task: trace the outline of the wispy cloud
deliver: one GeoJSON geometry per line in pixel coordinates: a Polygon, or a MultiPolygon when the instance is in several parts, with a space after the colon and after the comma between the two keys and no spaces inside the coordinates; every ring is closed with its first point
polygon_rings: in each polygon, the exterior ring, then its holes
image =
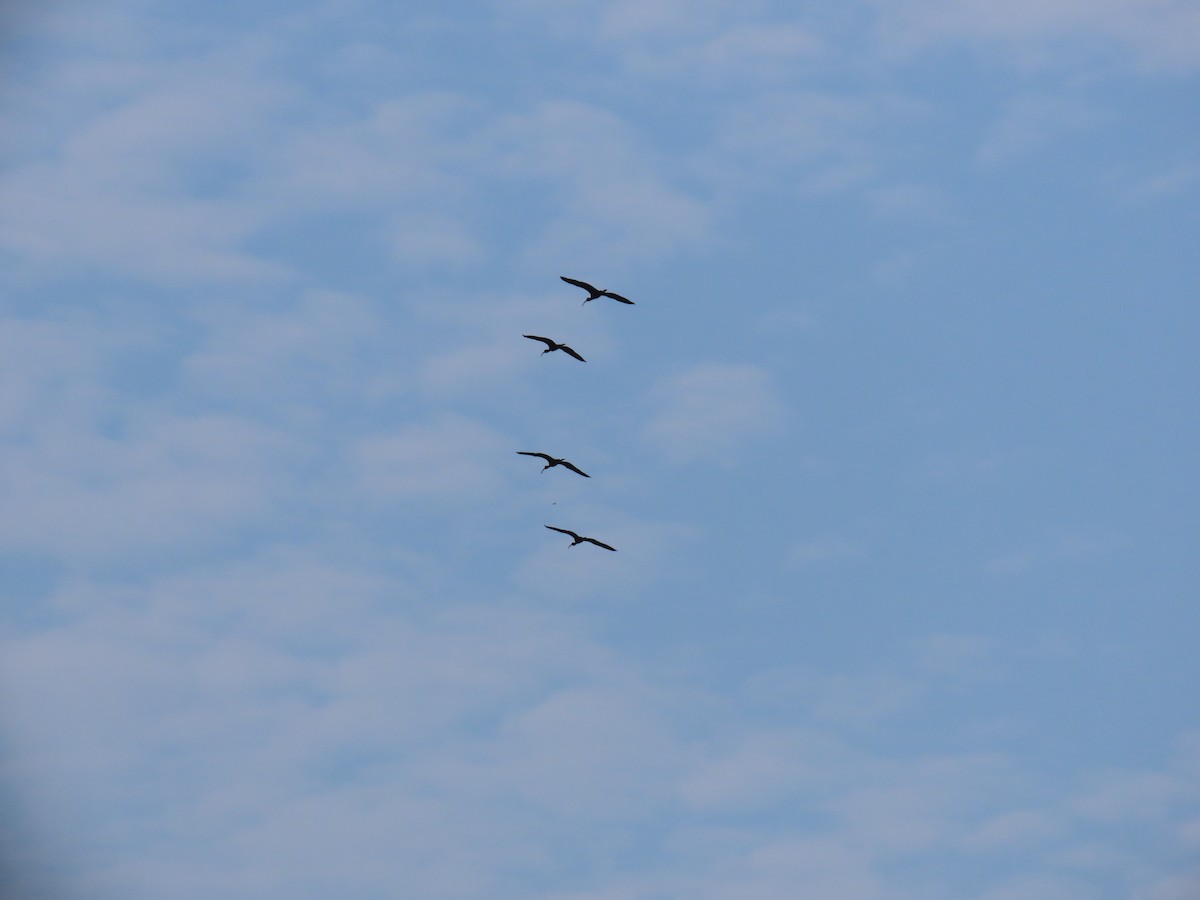
{"type": "MultiPolygon", "coordinates": [[[[1195,736],[1179,735],[1184,702],[1160,691],[1145,705],[1080,695],[1075,684],[1104,673],[1103,637],[1060,636],[1000,608],[988,570],[945,569],[964,515],[940,516],[931,480],[896,478],[929,459],[927,475],[987,493],[1016,442],[1057,439],[1020,430],[989,444],[989,392],[942,376],[946,340],[985,333],[1002,307],[1014,341],[1046,321],[995,294],[990,244],[1020,246],[1047,210],[1028,177],[1052,145],[1080,129],[1163,125],[1173,71],[1191,72],[1192,13],[1178,2],[941,3],[789,10],[775,3],[514,0],[449,13],[433,4],[311,2],[278,9],[171,8],[118,2],[51,8],[12,45],[19,61],[3,90],[0,355],[1,774],[39,814],[58,871],[79,893],[172,898],[358,896],[897,900],[1101,895],[1177,900],[1196,884],[1195,736]],[[1150,104],[1092,120],[1089,88],[1161,51],[1160,82],[1139,81],[1150,104]],[[708,358],[783,328],[804,367],[708,358]],[[1053,701],[1066,695],[1129,741],[1079,740],[1053,701]],[[639,304],[581,307],[560,273],[613,285],[639,304]],[[980,183],[990,165],[1027,192],[1003,222],[980,183]],[[923,294],[896,315],[865,299],[874,274],[923,294]],[[566,454],[596,477],[538,471],[519,449],[566,454]],[[902,412],[927,393],[969,414],[913,423],[902,412]],[[880,554],[869,536],[903,520],[914,557],[880,554]],[[547,355],[520,334],[545,333],[579,346],[589,363],[547,355]],[[810,447],[779,443],[802,395],[810,447]],[[1061,49],[1071,84],[1039,87],[1040,66],[1061,49]],[[619,548],[574,547],[543,524],[574,528],[619,548]],[[986,454],[935,457],[936,446],[982,446],[986,454]]],[[[1127,513],[1128,538],[1085,526],[1025,534],[1003,501],[967,510],[1002,535],[990,571],[1015,574],[1049,616],[1051,571],[1062,562],[1082,572],[1156,544],[1139,487],[1087,496],[1127,513]]],[[[1185,141],[1155,145],[1158,196],[1183,195],[1194,182],[1185,141]]],[[[1086,259],[1174,249],[1166,227],[1142,243],[1110,222],[1086,259]]],[[[1144,659],[1181,628],[1160,624],[1150,585],[1125,660],[1144,659]]],[[[1018,345],[988,358],[1000,386],[1030,359],[1018,345]]],[[[1063,491],[1055,521],[1088,521],[1063,491]]],[[[1149,303],[1139,329],[1177,322],[1149,303]]],[[[1032,285],[1047,272],[1009,266],[1032,285]]]]}
{"type": "Polygon", "coordinates": [[[887,8],[880,27],[886,43],[911,50],[945,42],[964,41],[1000,45],[1027,59],[1037,50],[1043,64],[1053,65],[1065,44],[1087,45],[1094,42],[1113,47],[1130,55],[1137,64],[1149,69],[1194,70],[1200,63],[1200,12],[1186,0],[1102,0],[1088,3],[1081,0],[1019,0],[1015,3],[984,0],[951,3],[946,0],[927,0],[887,8]]]}
{"type": "Polygon", "coordinates": [[[480,151],[503,175],[529,183],[546,185],[556,211],[525,250],[530,257],[564,259],[593,268],[601,259],[613,264],[665,254],[679,246],[697,242],[707,235],[711,214],[705,203],[671,181],[666,164],[629,124],[607,110],[575,101],[543,103],[529,112],[507,115],[494,122],[480,151]]]}
{"type": "Polygon", "coordinates": [[[684,80],[697,87],[706,86],[723,88],[743,82],[766,84],[789,82],[797,67],[822,57],[825,48],[812,31],[794,22],[739,24],[712,36],[672,49],[654,45],[629,51],[629,69],[640,76],[661,79],[684,80]]]}
{"type": "Polygon", "coordinates": [[[73,429],[46,431],[37,444],[20,448],[10,445],[0,473],[8,498],[0,524],[0,536],[8,547],[41,555],[76,558],[125,557],[137,547],[145,553],[224,540],[232,529],[259,521],[290,480],[279,469],[280,460],[297,459],[304,451],[292,440],[273,429],[221,415],[195,415],[133,421],[121,439],[73,429]]]}
{"type": "Polygon", "coordinates": [[[1141,178],[1127,193],[1133,198],[1141,200],[1185,195],[1194,190],[1200,182],[1200,163],[1189,161],[1170,166],[1156,174],[1141,178]]]}
{"type": "Polygon", "coordinates": [[[825,159],[840,164],[857,160],[865,148],[860,138],[861,130],[873,118],[871,104],[859,96],[815,91],[776,92],[756,97],[752,102],[730,109],[720,131],[720,145],[733,158],[754,166],[786,167],[825,159]]]}
{"type": "Polygon", "coordinates": [[[430,423],[405,426],[395,432],[365,436],[351,447],[351,468],[355,473],[362,496],[380,504],[430,499],[475,502],[497,490],[503,482],[499,475],[497,461],[511,453],[512,442],[484,425],[462,417],[443,415],[430,423]]]}
{"type": "Polygon", "coordinates": [[[1059,141],[1069,134],[1086,129],[1102,120],[1102,115],[1096,108],[1078,99],[1039,95],[1014,100],[984,138],[977,152],[977,159],[984,166],[1001,166],[1021,159],[1054,141],[1059,141]]]}
{"type": "Polygon", "coordinates": [[[1018,548],[994,557],[986,563],[988,571],[999,574],[1012,574],[1026,572],[1036,567],[1057,563],[1078,561],[1119,552],[1127,546],[1127,540],[1122,536],[1086,528],[1078,529],[1060,529],[1046,533],[1018,548]]]}
{"type": "MultiPolygon", "coordinates": [[[[46,802],[100,803],[109,821],[136,802],[141,826],[105,829],[111,882],[156,894],[187,872],[185,896],[255,891],[261,896],[292,896],[302,885],[337,881],[453,896],[644,896],[653,891],[692,896],[788,896],[799,884],[820,887],[831,898],[928,896],[946,898],[991,890],[1023,897],[1019,883],[985,883],[970,858],[960,866],[933,863],[944,854],[1020,855],[1027,880],[1086,884],[1090,868],[1029,855],[1030,842],[1047,841],[1067,852],[1111,826],[1155,829],[1183,819],[1196,783],[1186,768],[1088,773],[1033,803],[1027,764],[1009,754],[977,752],[935,755],[880,753],[862,739],[906,707],[851,728],[821,712],[845,691],[820,677],[787,717],[764,716],[758,703],[731,708],[721,696],[657,667],[650,669],[596,641],[580,615],[550,615],[507,603],[439,605],[403,589],[394,577],[370,577],[309,553],[264,556],[215,571],[180,574],[131,590],[90,587],[61,605],[72,614],[52,628],[6,638],[3,668],[11,726],[20,723],[12,765],[50,760],[60,780],[40,788],[46,802]],[[595,828],[629,837],[601,840],[606,860],[630,839],[666,851],[636,866],[614,866],[579,848],[595,828]],[[933,873],[916,882],[884,873],[911,863],[933,873]],[[159,851],[149,857],[138,848],[153,833],[159,851]],[[234,867],[206,864],[214,855],[238,860],[234,867]],[[552,857],[577,874],[546,870],[552,857]]],[[[889,669],[859,683],[876,696],[889,680],[910,684],[919,703],[931,686],[926,677],[889,669]]],[[[1161,874],[1128,887],[1166,884],[1161,874]]]]}
{"type": "Polygon", "coordinates": [[[331,397],[341,397],[343,401],[368,405],[398,391],[394,380],[412,367],[393,363],[399,349],[383,337],[385,319],[378,304],[356,294],[326,290],[308,290],[297,298],[254,304],[237,302],[211,303],[194,311],[193,316],[197,330],[196,347],[180,361],[180,378],[184,387],[201,400],[253,410],[274,420],[294,418],[303,411],[311,413],[331,397]],[[387,369],[380,365],[381,360],[389,360],[387,369]]]}
{"type": "Polygon", "coordinates": [[[720,196],[731,199],[767,186],[789,185],[801,196],[821,196],[859,190],[874,191],[874,203],[880,211],[905,211],[944,207],[945,200],[929,187],[893,182],[886,171],[892,163],[893,143],[887,136],[899,123],[926,120],[930,109],[917,98],[893,92],[823,90],[789,85],[756,92],[741,102],[721,107],[714,124],[711,143],[696,150],[692,165],[697,175],[717,187],[720,196]]]}
{"type": "Polygon", "coordinates": [[[794,729],[784,729],[774,732],[767,731],[743,736],[739,743],[727,748],[712,748],[702,762],[698,763],[681,784],[680,791],[686,802],[701,810],[731,814],[774,809],[793,802],[798,791],[818,787],[830,771],[846,764],[845,757],[853,752],[840,742],[821,732],[794,729]]]}
{"type": "Polygon", "coordinates": [[[777,429],[788,417],[787,408],[779,397],[767,372],[754,364],[704,363],[665,379],[650,391],[649,400],[654,410],[644,429],[645,437],[668,457],[679,461],[706,460],[734,464],[741,449],[777,429]]]}
{"type": "Polygon", "coordinates": [[[87,111],[87,121],[65,123],[52,156],[25,160],[9,169],[0,182],[4,213],[0,218],[0,244],[26,264],[78,272],[96,268],[178,285],[198,279],[274,279],[287,275],[287,267],[246,252],[242,242],[269,221],[271,211],[241,190],[242,179],[261,162],[261,152],[288,102],[288,91],[277,82],[249,76],[255,61],[233,52],[205,60],[157,65],[153,84],[145,75],[128,86],[131,93],[87,111]]]}

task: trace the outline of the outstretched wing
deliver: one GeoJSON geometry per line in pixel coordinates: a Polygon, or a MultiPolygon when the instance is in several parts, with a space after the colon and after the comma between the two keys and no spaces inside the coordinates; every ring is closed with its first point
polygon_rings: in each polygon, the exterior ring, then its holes
{"type": "Polygon", "coordinates": [[[548,463],[552,461],[552,457],[545,453],[538,452],[516,451],[519,455],[525,455],[542,458],[548,463]]]}
{"type": "Polygon", "coordinates": [[[575,358],[580,361],[587,362],[580,354],[578,354],[575,350],[568,346],[562,345],[560,349],[567,353],[571,356],[575,358]]]}
{"type": "Polygon", "coordinates": [[[600,547],[610,551],[616,552],[616,548],[590,537],[585,537],[581,540],[592,543],[600,547]]]}
{"type": "Polygon", "coordinates": [[[603,291],[602,295],[610,298],[622,303],[630,305],[635,305],[633,301],[625,297],[610,291],[603,291]]]}
{"type": "Polygon", "coordinates": [[[571,536],[575,541],[582,540],[577,534],[572,531],[555,527],[554,526],[544,525],[545,528],[571,536]]]}
{"type": "Polygon", "coordinates": [[[548,338],[534,335],[523,335],[523,337],[542,342],[549,348],[553,348],[556,342],[548,338]]]}
{"type": "Polygon", "coordinates": [[[590,477],[589,475],[565,459],[559,464],[584,477],[590,477]]]}
{"type": "Polygon", "coordinates": [[[578,287],[588,291],[591,294],[596,294],[599,292],[592,285],[586,282],[574,279],[564,276],[560,276],[560,279],[567,283],[578,287]]]}

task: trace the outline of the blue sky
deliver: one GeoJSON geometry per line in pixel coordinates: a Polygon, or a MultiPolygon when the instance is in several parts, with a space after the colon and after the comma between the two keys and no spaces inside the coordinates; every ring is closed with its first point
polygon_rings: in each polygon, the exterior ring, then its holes
{"type": "Polygon", "coordinates": [[[1200,684],[1197,552],[1200,234],[1200,9],[1187,0],[819,2],[636,0],[204,4],[68,0],[8,6],[0,55],[0,777],[4,878],[33,896],[83,898],[447,898],[843,900],[1190,900],[1200,894],[1200,684]],[[581,301],[563,273],[627,294],[637,305],[581,301]],[[565,455],[594,477],[539,469],[517,449],[565,455]],[[523,332],[565,340],[589,361],[540,354],[523,332]],[[572,528],[620,548],[573,547],[543,524],[572,528]]]}

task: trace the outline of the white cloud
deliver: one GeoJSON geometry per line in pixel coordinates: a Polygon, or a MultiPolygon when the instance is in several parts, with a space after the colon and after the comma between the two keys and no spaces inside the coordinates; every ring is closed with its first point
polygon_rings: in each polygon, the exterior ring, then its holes
{"type": "Polygon", "coordinates": [[[481,114],[480,109],[462,94],[446,91],[417,91],[381,101],[361,115],[340,117],[330,122],[323,114],[278,149],[277,169],[262,172],[265,185],[276,201],[310,214],[333,209],[386,208],[415,205],[423,212],[441,211],[464,200],[469,191],[463,180],[463,165],[474,120],[481,114]]]}
{"type": "Polygon", "coordinates": [[[611,171],[611,181],[577,186],[570,194],[566,210],[528,249],[530,259],[565,258],[611,259],[618,263],[649,261],[671,253],[682,247],[701,243],[708,236],[713,214],[702,202],[650,175],[637,175],[627,178],[611,171]]]}
{"type": "MultiPolygon", "coordinates": [[[[1172,900],[1193,883],[1174,858],[1134,861],[1126,847],[1194,845],[1196,772],[1182,763],[1054,777],[1047,759],[993,726],[1000,714],[979,682],[1031,661],[982,635],[939,633],[901,649],[903,661],[761,673],[802,651],[787,644],[758,658],[755,643],[776,621],[734,623],[719,584],[694,596],[696,524],[628,519],[620,500],[640,487],[655,504],[653,461],[636,478],[619,473],[622,441],[649,440],[667,461],[736,460],[791,415],[771,374],[757,365],[684,364],[644,395],[643,419],[605,444],[596,434],[640,410],[633,400],[573,390],[619,352],[619,307],[584,309],[557,274],[620,278],[713,240],[720,210],[759,188],[833,193],[857,185],[876,207],[912,215],[938,199],[917,176],[883,184],[887,123],[922,112],[909,100],[862,90],[878,59],[825,70],[828,92],[794,86],[833,46],[801,20],[770,21],[768,2],[519,2],[560,24],[538,22],[509,48],[459,43],[478,23],[367,3],[357,21],[336,1],[291,10],[242,42],[202,15],[160,30],[139,28],[153,6],[137,0],[115,22],[91,7],[56,18],[74,59],[19,95],[0,228],[15,308],[46,307],[42,319],[5,319],[0,336],[0,576],[17,575],[0,634],[1,767],[52,823],[77,886],[125,897],[510,897],[893,900],[1080,895],[1128,882],[1130,896],[1172,900]],[[599,478],[554,481],[513,450],[587,451],[599,478]],[[599,362],[581,366],[520,339],[535,321],[599,362]],[[574,547],[542,523],[578,528],[620,548],[574,547]],[[716,102],[689,108],[668,91],[695,79],[716,102]],[[552,48],[542,39],[556,27],[591,33],[588,42],[552,48]],[[57,279],[78,272],[121,276],[116,288],[82,277],[56,293],[57,279]],[[666,608],[697,617],[677,629],[650,605],[668,591],[666,608]],[[412,20],[439,42],[389,43],[412,20]],[[483,518],[504,550],[490,553],[470,531],[483,518]],[[512,72],[456,65],[477,49],[484,67],[510,60],[512,72]],[[182,289],[125,291],[124,278],[182,289]],[[523,446],[514,435],[554,438],[555,446],[523,446]]],[[[797,565],[856,551],[839,533],[792,522],[797,565]]],[[[1087,531],[1031,538],[1035,561],[1097,552],[1087,531]]]]}
{"type": "Polygon", "coordinates": [[[45,164],[35,164],[10,174],[0,182],[0,203],[10,213],[0,220],[0,244],[26,262],[49,272],[58,266],[63,273],[86,271],[92,267],[177,284],[198,280],[278,280],[289,274],[284,266],[251,257],[237,246],[265,221],[260,211],[237,201],[170,198],[93,179],[91,173],[45,164]]]}
{"type": "Polygon", "coordinates": [[[947,221],[952,217],[954,206],[949,194],[945,191],[928,185],[909,183],[897,183],[875,186],[867,191],[866,195],[877,215],[883,216],[947,221]]]}
{"type": "Polygon", "coordinates": [[[1045,847],[1048,843],[1061,836],[1065,830],[1065,823],[1042,810],[1018,810],[1001,814],[986,820],[963,838],[963,845],[971,849],[983,851],[1002,850],[1006,851],[1015,848],[1031,849],[1037,847],[1045,847]]]}
{"type": "Polygon", "coordinates": [[[25,318],[11,316],[0,319],[0,434],[9,437],[24,433],[50,418],[71,417],[92,421],[110,398],[110,391],[99,382],[109,355],[136,348],[141,336],[118,332],[112,328],[98,328],[95,322],[81,318],[61,320],[25,318]]]}
{"type": "Polygon", "coordinates": [[[983,166],[998,166],[1011,163],[1031,154],[1046,144],[1094,125],[1103,118],[1098,110],[1076,98],[1064,97],[1026,96],[1010,102],[998,121],[992,125],[977,151],[977,159],[983,166]]]}
{"type": "Polygon", "coordinates": [[[657,44],[627,50],[629,69],[641,77],[684,79],[693,87],[722,86],[740,82],[778,83],[790,81],[798,64],[822,57],[824,46],[811,31],[794,23],[783,22],[766,24],[739,24],[714,35],[674,48],[666,48],[657,44]]]}
{"type": "Polygon", "coordinates": [[[425,361],[421,381],[429,392],[438,397],[461,396],[478,396],[490,390],[508,390],[518,372],[527,369],[529,362],[528,352],[522,353],[522,347],[515,342],[520,339],[520,333],[515,330],[493,336],[484,343],[474,343],[434,355],[425,361]]]}
{"type": "Polygon", "coordinates": [[[1184,195],[1193,191],[1200,182],[1200,163],[1188,161],[1168,167],[1155,175],[1139,178],[1132,187],[1127,189],[1127,195],[1132,199],[1143,200],[1184,195]]]}
{"type": "Polygon", "coordinates": [[[710,752],[683,780],[679,790],[684,800],[698,809],[738,814],[775,808],[781,805],[799,802],[794,795],[801,790],[811,790],[827,784],[831,771],[842,770],[852,750],[823,733],[793,730],[765,731],[744,736],[739,743],[725,751],[710,752]]]}
{"type": "MultiPolygon", "coordinates": [[[[288,92],[276,82],[254,74],[257,62],[234,51],[201,60],[155,66],[156,83],[136,83],[133,95],[86,111],[87,121],[65,123],[52,152],[11,167],[0,182],[0,244],[28,264],[69,271],[94,267],[178,285],[201,279],[273,279],[286,275],[286,267],[248,254],[241,243],[270,219],[268,210],[238,190],[239,180],[255,167],[288,100],[288,92]],[[216,186],[204,188],[206,178],[216,186]]],[[[42,97],[43,104],[58,102],[58,96],[42,97]]]]}
{"type": "MultiPolygon", "coordinates": [[[[1099,774],[1030,806],[1029,767],[1016,757],[987,753],[927,756],[870,750],[839,728],[813,724],[802,704],[785,717],[764,716],[667,668],[649,668],[599,643],[586,617],[549,615],[506,603],[450,604],[418,595],[392,575],[363,573],[358,561],[333,562],[308,549],[261,555],[234,565],[171,575],[131,589],[77,585],[59,602],[60,620],[44,629],[5,634],[1,664],[10,765],[49,806],[95,810],[88,822],[100,831],[69,839],[106,849],[102,878],[123,896],[306,896],[328,887],[455,897],[791,897],[809,887],[832,900],[1052,896],[1066,885],[1089,891],[1096,865],[1029,853],[1032,846],[1079,846],[1078,798],[1115,785],[1118,793],[1161,772],[1099,774]],[[960,871],[944,860],[964,852],[1020,856],[1021,879],[987,881],[970,859],[960,871]],[[632,844],[649,853],[627,862],[632,844]]],[[[1188,875],[1150,868],[1132,895],[1173,899],[1188,875]]],[[[1140,827],[1164,826],[1178,816],[1161,809],[1140,827]]]]}
{"type": "Polygon", "coordinates": [[[679,38],[679,36],[711,29],[733,12],[716,0],[701,0],[695,3],[684,0],[649,0],[645,3],[634,0],[611,0],[598,5],[601,16],[600,29],[605,36],[615,40],[679,38]]]}
{"type": "Polygon", "coordinates": [[[714,460],[736,463],[739,451],[777,429],[788,416],[788,410],[779,398],[768,373],[754,364],[704,363],[665,379],[651,390],[648,398],[655,411],[644,429],[645,437],[670,459],[681,461],[714,460]]]}
{"type": "Polygon", "coordinates": [[[1036,50],[1042,64],[1052,64],[1064,57],[1062,43],[1088,44],[1092,41],[1114,46],[1131,55],[1138,64],[1149,69],[1193,70],[1200,65],[1200,10],[1188,0],[922,0],[918,2],[886,5],[879,28],[885,44],[909,52],[943,42],[964,41],[997,44],[1008,48],[1026,59],[1036,50]]]}
{"type": "Polygon", "coordinates": [[[324,290],[307,290],[298,299],[255,304],[211,302],[192,313],[202,331],[196,348],[181,361],[180,368],[185,387],[197,397],[235,407],[255,407],[257,415],[284,419],[302,409],[310,415],[333,397],[365,406],[401,392],[396,380],[411,373],[412,366],[386,337],[385,321],[378,304],[352,293],[324,290]]]}
{"type": "Polygon", "coordinates": [[[21,157],[0,182],[0,199],[9,216],[0,216],[0,244],[44,276],[51,265],[66,273],[100,270],[176,286],[208,281],[282,281],[298,277],[308,261],[281,262],[284,255],[256,248],[277,246],[277,235],[319,228],[345,212],[367,217],[349,221],[366,250],[379,249],[403,267],[476,264],[500,252],[526,259],[604,260],[606,266],[655,258],[708,239],[714,212],[639,128],[602,107],[575,100],[542,101],[527,109],[504,108],[463,93],[444,90],[415,90],[345,110],[324,108],[280,73],[285,50],[278,35],[261,34],[229,47],[201,51],[190,45],[177,60],[139,59],[134,71],[112,74],[112,97],[61,79],[42,86],[40,106],[69,104],[76,115],[20,139],[21,157]],[[498,240],[484,241],[481,225],[499,215],[509,224],[498,240]],[[502,196],[515,190],[534,203],[517,210],[502,196]]]}
{"type": "Polygon", "coordinates": [[[227,538],[231,530],[261,521],[288,481],[282,463],[295,461],[304,452],[294,441],[271,429],[219,414],[133,420],[128,436],[116,439],[73,427],[43,431],[33,446],[10,446],[0,469],[0,479],[8,499],[0,516],[0,540],[11,549],[76,560],[124,557],[137,549],[144,557],[170,550],[187,552],[227,538]]]}
{"type": "Polygon", "coordinates": [[[822,720],[853,728],[873,727],[883,720],[895,717],[914,706],[924,695],[924,685],[912,679],[888,675],[859,675],[854,677],[836,676],[821,680],[820,689],[812,708],[813,715],[822,720]]]}
{"type": "Polygon", "coordinates": [[[413,264],[459,264],[476,261],[483,257],[483,251],[477,238],[470,233],[464,222],[448,216],[432,213],[416,213],[409,215],[397,215],[389,225],[389,239],[394,257],[403,262],[413,264]]]}
{"type": "MultiPolygon", "coordinates": [[[[73,606],[79,617],[44,633],[6,641],[3,663],[10,746],[21,768],[38,759],[58,773],[51,784],[28,772],[24,781],[49,803],[72,794],[76,807],[98,803],[107,808],[90,840],[108,845],[106,865],[124,895],[210,896],[216,888],[237,895],[305,895],[312,883],[355,871],[373,891],[390,882],[425,894],[452,890],[458,866],[486,881],[529,850],[528,835],[509,831],[507,815],[482,817],[471,785],[448,783],[444,795],[429,776],[473,740],[458,729],[516,707],[550,708],[535,697],[566,671],[579,677],[604,667],[593,646],[581,645],[569,625],[540,615],[418,605],[390,579],[368,579],[297,554],[209,575],[176,576],[123,598],[95,589],[73,606]],[[143,853],[146,837],[162,852],[143,853]]],[[[527,765],[520,740],[498,764],[510,774],[527,765]]],[[[533,736],[532,749],[553,757],[564,733],[533,736]]],[[[526,794],[512,778],[492,782],[526,794]]],[[[629,691],[621,702],[641,702],[642,691],[629,691]]],[[[569,780],[585,786],[589,779],[567,772],[569,780]]],[[[621,742],[622,760],[637,749],[621,742]]]]}
{"type": "Polygon", "coordinates": [[[554,201],[554,215],[525,250],[530,259],[605,260],[609,269],[626,261],[653,258],[705,239],[711,225],[711,212],[705,203],[671,182],[669,161],[659,158],[652,145],[626,122],[609,111],[579,102],[545,102],[528,113],[509,115],[496,121],[479,150],[489,167],[510,178],[543,183],[554,201]]]}
{"type": "Polygon", "coordinates": [[[1049,530],[1027,541],[1025,545],[995,556],[986,562],[985,568],[990,572],[998,574],[1015,574],[1024,573],[1043,566],[1081,561],[1119,552],[1127,548],[1128,540],[1123,536],[1095,529],[1083,528],[1060,528],[1049,530]]]}
{"type": "Polygon", "coordinates": [[[216,300],[197,312],[198,323],[145,315],[145,308],[113,301],[106,309],[41,317],[7,317],[0,329],[0,447],[0,479],[8,499],[0,513],[0,541],[8,550],[73,563],[162,559],[166,553],[191,558],[234,543],[246,528],[293,527],[290,515],[321,497],[320,480],[298,491],[299,471],[311,478],[316,462],[333,458],[346,435],[314,428],[346,414],[349,405],[373,408],[396,395],[394,366],[376,364],[387,347],[374,307],[351,295],[316,291],[271,312],[216,300]]]}
{"type": "Polygon", "coordinates": [[[661,692],[642,682],[637,687],[646,693],[640,696],[629,689],[634,685],[616,683],[572,686],[551,692],[528,707],[509,712],[486,743],[465,746],[465,753],[448,755],[428,764],[424,773],[431,788],[477,795],[519,810],[531,806],[547,812],[553,819],[567,822],[582,813],[591,822],[626,821],[648,806],[663,807],[671,790],[671,775],[681,748],[669,716],[663,716],[661,692]]]}
{"type": "Polygon", "coordinates": [[[1027,875],[1004,879],[1000,885],[989,889],[980,895],[980,900],[1083,900],[1083,898],[1098,897],[1091,888],[1079,879],[1065,876],[1027,875]]]}
{"type": "Polygon", "coordinates": [[[1077,814],[1109,822],[1126,822],[1139,819],[1160,820],[1169,806],[1185,797],[1195,797],[1195,786],[1183,783],[1166,774],[1113,772],[1101,777],[1098,785],[1077,798],[1073,805],[1077,814]]]}
{"type": "Polygon", "coordinates": [[[660,255],[705,238],[712,218],[706,204],[672,181],[670,167],[636,128],[607,110],[579,101],[544,101],[527,110],[496,108],[454,92],[424,92],[380,103],[364,117],[311,129],[280,150],[278,168],[263,174],[274,202],[312,214],[330,207],[377,210],[385,222],[385,240],[397,259],[407,264],[476,262],[499,250],[521,253],[525,259],[602,259],[610,266],[660,255]],[[499,214],[509,223],[499,246],[483,247],[477,222],[499,214]],[[521,192],[530,211],[544,205],[546,214],[534,219],[508,201],[487,196],[494,189],[500,199],[512,189],[521,192]]]}
{"type": "Polygon", "coordinates": [[[497,492],[503,484],[499,471],[499,461],[512,452],[512,441],[478,422],[459,416],[444,414],[427,424],[408,425],[391,432],[366,436],[354,442],[349,451],[359,493],[374,503],[393,504],[406,500],[412,501],[438,499],[476,502],[497,492]]]}
{"type": "Polygon", "coordinates": [[[1190,851],[1200,850],[1200,817],[1199,817],[1183,823],[1178,830],[1178,835],[1179,843],[1190,851]]]}
{"type": "Polygon", "coordinates": [[[997,648],[994,640],[977,634],[935,633],[919,641],[915,647],[917,667],[920,671],[952,679],[960,683],[985,675],[996,675],[995,658],[997,648]]]}
{"type": "Polygon", "coordinates": [[[695,152],[690,165],[697,176],[719,188],[721,197],[732,200],[759,189],[777,193],[782,187],[804,196],[825,196],[852,189],[873,188],[869,198],[879,212],[944,216],[946,198],[929,186],[907,183],[889,184],[880,180],[889,157],[895,125],[928,118],[931,107],[914,97],[890,92],[843,91],[792,88],[786,85],[752,93],[737,103],[721,107],[715,121],[711,143],[695,152]]]}
{"type": "Polygon", "coordinates": [[[829,804],[832,811],[851,828],[857,841],[885,858],[927,851],[956,839],[963,823],[977,816],[979,808],[987,806],[1014,781],[1011,761],[1000,754],[980,753],[909,761],[899,764],[903,777],[888,773],[889,764],[866,785],[853,787],[829,804]]]}
{"type": "Polygon", "coordinates": [[[871,102],[857,95],[810,91],[776,92],[757,96],[731,110],[721,128],[719,140],[728,152],[757,165],[779,166],[811,161],[823,157],[833,157],[839,162],[853,161],[865,149],[861,141],[862,130],[872,120],[874,113],[871,102]]]}
{"type": "Polygon", "coordinates": [[[734,6],[717,0],[587,0],[565,6],[552,0],[510,0],[498,4],[506,14],[516,12],[526,20],[536,22],[539,26],[570,32],[580,38],[600,42],[611,51],[620,52],[621,47],[643,43],[674,44],[691,41],[717,33],[737,22],[761,14],[762,3],[756,0],[734,6]]]}
{"type": "Polygon", "coordinates": [[[1132,900],[1191,900],[1200,895],[1200,873],[1190,873],[1166,877],[1141,889],[1132,895],[1132,900]]]}

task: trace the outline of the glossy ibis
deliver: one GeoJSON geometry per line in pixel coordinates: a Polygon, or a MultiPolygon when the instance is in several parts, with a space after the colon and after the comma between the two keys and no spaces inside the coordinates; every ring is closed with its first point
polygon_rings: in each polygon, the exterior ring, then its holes
{"type": "Polygon", "coordinates": [[[545,528],[568,535],[574,539],[570,547],[572,547],[583,542],[588,542],[610,551],[616,551],[616,548],[592,538],[579,535],[572,531],[551,526],[545,524],[545,528]]]}
{"type": "Polygon", "coordinates": [[[582,362],[587,361],[573,349],[565,344],[556,342],[548,338],[534,335],[522,335],[526,338],[542,342],[546,345],[547,349],[542,351],[542,355],[551,351],[560,350],[582,362]]]}
{"type": "Polygon", "coordinates": [[[608,297],[622,303],[629,305],[635,305],[634,302],[620,295],[605,289],[599,289],[586,282],[566,277],[560,275],[560,279],[567,283],[585,290],[590,294],[582,303],[585,304],[600,297],[608,297]]]}
{"type": "Polygon", "coordinates": [[[546,461],[546,464],[541,471],[543,472],[549,468],[561,465],[566,468],[584,477],[591,478],[588,474],[579,469],[575,465],[563,458],[555,458],[545,453],[538,452],[516,451],[520,455],[526,455],[540,458],[546,461]]]}

